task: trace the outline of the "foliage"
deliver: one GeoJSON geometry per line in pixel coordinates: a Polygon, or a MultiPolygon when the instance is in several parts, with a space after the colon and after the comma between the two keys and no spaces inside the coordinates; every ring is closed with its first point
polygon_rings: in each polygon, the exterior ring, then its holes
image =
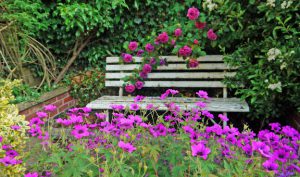
{"type": "Polygon", "coordinates": [[[27,139],[26,131],[28,128],[28,122],[26,121],[24,116],[18,115],[18,110],[16,106],[9,103],[14,97],[11,92],[13,87],[20,84],[20,81],[16,80],[12,82],[4,80],[0,80],[0,93],[1,97],[0,102],[0,136],[0,174],[10,176],[16,176],[25,172],[25,164],[21,162],[25,154],[24,153],[25,144],[27,139]]]}
{"type": "Polygon", "coordinates": [[[104,88],[104,73],[103,73],[97,69],[93,69],[95,70],[89,70],[80,74],[77,75],[71,78],[71,80],[67,81],[71,87],[71,92],[72,97],[78,100],[78,105],[80,106],[84,106],[88,103],[100,97],[101,93],[104,88]]]}
{"type": "Polygon", "coordinates": [[[275,176],[285,175],[290,176],[297,175],[299,171],[299,160],[297,150],[299,146],[299,132],[288,126],[282,126],[277,123],[270,124],[272,130],[261,130],[257,136],[245,126],[242,132],[232,126],[221,127],[217,122],[229,121],[226,116],[220,115],[216,118],[204,108],[208,97],[206,92],[200,91],[196,93],[200,98],[192,110],[183,110],[166,96],[177,96],[178,90],[169,89],[160,96],[165,100],[166,111],[160,114],[149,99],[142,96],[134,97],[135,102],[129,105],[111,105],[113,110],[113,119],[109,122],[103,121],[107,118],[105,113],[92,113],[90,108],[74,108],[69,110],[66,117],[54,120],[46,118],[48,114],[55,110],[55,106],[49,105],[45,112],[39,112],[36,117],[31,120],[29,133],[33,137],[39,137],[49,133],[49,137],[41,138],[41,144],[36,144],[36,148],[31,149],[29,156],[34,163],[29,168],[30,173],[51,174],[55,176],[186,176],[275,176]],[[53,126],[61,128],[52,129],[53,126]]]}

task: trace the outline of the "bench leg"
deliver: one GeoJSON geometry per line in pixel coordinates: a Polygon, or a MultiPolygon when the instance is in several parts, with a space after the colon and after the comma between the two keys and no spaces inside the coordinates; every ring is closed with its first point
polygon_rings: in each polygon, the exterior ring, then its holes
{"type": "MultiPolygon", "coordinates": [[[[225,121],[223,121],[223,129],[226,125],[227,127],[227,122],[225,121]]],[[[223,115],[227,117],[227,112],[223,112],[223,115]]]]}
{"type": "Polygon", "coordinates": [[[109,115],[110,117],[109,110],[106,110],[106,120],[108,123],[110,118],[109,115]]]}

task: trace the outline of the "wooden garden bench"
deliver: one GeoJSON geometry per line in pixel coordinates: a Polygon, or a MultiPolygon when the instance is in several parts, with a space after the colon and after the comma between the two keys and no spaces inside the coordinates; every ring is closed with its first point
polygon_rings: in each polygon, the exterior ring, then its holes
{"type": "MultiPolygon", "coordinates": [[[[176,56],[166,56],[160,58],[166,58],[169,66],[159,66],[158,69],[148,74],[148,78],[145,82],[144,87],[150,87],[155,88],[159,87],[172,88],[208,88],[223,89],[223,94],[222,98],[212,98],[207,101],[207,107],[206,109],[212,112],[249,112],[249,107],[247,103],[237,98],[227,98],[227,87],[220,81],[226,76],[232,76],[235,74],[234,69],[230,69],[223,61],[223,56],[219,55],[211,55],[198,58],[200,65],[196,68],[187,68],[183,59],[176,56]]],[[[110,110],[112,109],[110,105],[115,104],[129,105],[134,102],[133,97],[123,96],[123,85],[122,78],[131,74],[134,69],[139,68],[139,63],[141,62],[141,58],[135,56],[135,64],[119,64],[119,57],[106,57],[106,74],[105,87],[119,87],[119,96],[103,96],[94,101],[91,102],[86,106],[95,110],[110,110]]],[[[184,98],[178,97],[168,98],[165,100],[160,100],[159,97],[154,97],[148,96],[139,104],[143,109],[148,103],[152,103],[155,107],[159,107],[158,110],[166,110],[164,103],[171,99],[173,101],[183,108],[188,108],[195,107],[195,102],[200,100],[197,98],[184,98]]]]}

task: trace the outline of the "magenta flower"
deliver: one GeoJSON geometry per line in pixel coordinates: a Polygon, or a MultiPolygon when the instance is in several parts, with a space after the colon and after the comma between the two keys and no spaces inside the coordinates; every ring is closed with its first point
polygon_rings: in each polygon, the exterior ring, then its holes
{"type": "Polygon", "coordinates": [[[129,43],[128,48],[129,50],[134,51],[137,49],[138,45],[139,44],[135,41],[133,41],[129,43]]]}
{"type": "Polygon", "coordinates": [[[145,64],[142,69],[143,72],[146,73],[150,73],[152,70],[152,68],[150,64],[145,64]]]}
{"type": "Polygon", "coordinates": [[[56,121],[58,124],[61,124],[65,126],[68,126],[72,124],[72,121],[67,119],[58,118],[56,121]]]}
{"type": "Polygon", "coordinates": [[[11,129],[16,130],[18,130],[22,127],[17,125],[13,125],[12,124],[11,129]]]}
{"type": "Polygon", "coordinates": [[[3,140],[3,137],[1,135],[0,138],[0,144],[3,140]]]}
{"type": "Polygon", "coordinates": [[[135,121],[133,122],[137,124],[142,123],[142,118],[140,116],[136,115],[129,115],[128,118],[133,121],[135,121]]]}
{"type": "Polygon", "coordinates": [[[32,136],[34,137],[39,135],[42,134],[41,128],[38,126],[34,126],[36,127],[30,127],[32,128],[28,130],[28,133],[32,136]]]}
{"type": "Polygon", "coordinates": [[[141,49],[137,51],[137,56],[140,57],[143,55],[144,51],[144,50],[141,49]]]}
{"type": "Polygon", "coordinates": [[[200,42],[196,39],[194,39],[193,43],[196,45],[200,44],[198,43],[200,42]]]}
{"type": "Polygon", "coordinates": [[[114,104],[115,105],[110,105],[111,108],[115,111],[121,111],[125,109],[126,108],[122,105],[114,104]]]}
{"type": "Polygon", "coordinates": [[[173,45],[173,47],[176,43],[176,42],[173,38],[171,41],[171,45],[173,45]]]}
{"type": "Polygon", "coordinates": [[[199,66],[199,61],[198,63],[197,59],[190,59],[188,65],[190,68],[195,68],[199,66]]]}
{"type": "Polygon", "coordinates": [[[36,112],[36,115],[40,118],[44,118],[48,116],[49,115],[45,112],[43,112],[39,111],[41,112],[36,112]]]}
{"type": "Polygon", "coordinates": [[[274,158],[279,161],[284,163],[285,162],[289,159],[289,154],[290,156],[289,152],[288,152],[283,149],[277,149],[279,150],[275,150],[274,153],[273,158],[274,158]]]}
{"type": "Polygon", "coordinates": [[[169,37],[167,33],[166,32],[162,32],[164,33],[159,34],[157,38],[156,39],[157,42],[162,43],[167,43],[169,39],[169,37]]]}
{"type": "Polygon", "coordinates": [[[156,63],[156,59],[152,57],[153,58],[150,58],[149,64],[151,65],[155,65],[156,63]]]}
{"type": "Polygon", "coordinates": [[[146,105],[146,109],[149,110],[150,110],[154,109],[154,105],[151,103],[150,103],[146,105]]]}
{"type": "Polygon", "coordinates": [[[71,115],[70,116],[70,121],[75,124],[78,123],[82,123],[84,121],[82,117],[83,116],[78,116],[74,114],[73,114],[71,115]]]}
{"type": "Polygon", "coordinates": [[[167,92],[171,93],[173,95],[178,94],[180,92],[178,90],[170,89],[168,89],[167,92]]]}
{"type": "Polygon", "coordinates": [[[205,108],[206,107],[206,103],[202,102],[203,101],[199,101],[195,103],[196,105],[197,106],[201,108],[205,108]]]}
{"type": "Polygon", "coordinates": [[[194,156],[198,156],[204,159],[205,160],[206,160],[211,151],[209,148],[205,147],[205,145],[201,143],[200,143],[196,145],[192,145],[191,147],[192,151],[192,155],[194,156]]]}
{"type": "Polygon", "coordinates": [[[262,164],[265,169],[269,172],[273,171],[276,172],[277,172],[279,165],[273,160],[270,159],[266,161],[262,164]]]}
{"type": "Polygon", "coordinates": [[[29,126],[36,125],[43,125],[44,124],[44,120],[43,122],[40,118],[36,117],[37,118],[32,118],[30,121],[30,122],[29,126]]]}
{"type": "Polygon", "coordinates": [[[74,128],[71,133],[75,138],[80,139],[83,137],[89,136],[90,132],[89,134],[88,129],[86,125],[75,125],[74,128]]]}
{"type": "Polygon", "coordinates": [[[101,120],[105,120],[106,118],[106,114],[104,113],[95,113],[96,117],[101,120]]]}
{"type": "Polygon", "coordinates": [[[134,102],[137,103],[142,101],[145,97],[146,96],[138,95],[134,98],[134,102]]]}
{"type": "Polygon", "coordinates": [[[125,91],[129,93],[131,93],[135,91],[135,86],[133,84],[129,84],[125,86],[125,91]]]}
{"type": "Polygon", "coordinates": [[[48,111],[52,112],[56,110],[58,108],[54,105],[51,104],[49,105],[44,106],[44,110],[47,111],[48,111]]]}
{"type": "Polygon", "coordinates": [[[104,169],[103,168],[99,168],[99,172],[102,173],[104,172],[104,169]]]}
{"type": "Polygon", "coordinates": [[[148,53],[149,51],[149,53],[154,51],[154,46],[149,43],[147,45],[146,43],[145,49],[148,53]]]}
{"type": "Polygon", "coordinates": [[[135,103],[131,104],[130,105],[130,110],[134,111],[138,111],[139,109],[139,105],[135,103]]]}
{"type": "Polygon", "coordinates": [[[198,9],[194,7],[192,7],[188,9],[187,17],[191,20],[196,20],[198,17],[200,13],[198,9]]]}
{"type": "Polygon", "coordinates": [[[126,143],[122,141],[119,141],[118,144],[118,146],[126,152],[132,153],[132,152],[136,150],[136,148],[130,143],[126,143]]]}
{"type": "Polygon", "coordinates": [[[212,40],[216,40],[217,39],[217,35],[214,33],[213,29],[209,29],[207,33],[207,35],[208,39],[212,40]]]}
{"type": "Polygon", "coordinates": [[[26,177],[38,177],[38,173],[36,172],[29,173],[31,172],[28,173],[23,176],[26,177]]]}
{"type": "Polygon", "coordinates": [[[13,150],[10,150],[6,151],[6,156],[12,157],[13,158],[19,155],[17,151],[13,150]]]}
{"type": "Polygon", "coordinates": [[[196,20],[195,25],[195,27],[198,29],[204,29],[206,27],[206,23],[204,22],[197,22],[196,20]]]}
{"type": "Polygon", "coordinates": [[[280,123],[270,123],[269,126],[272,128],[270,129],[276,132],[279,132],[281,128],[281,127],[280,123]]]}
{"type": "Polygon", "coordinates": [[[80,109],[85,113],[88,113],[92,111],[92,109],[88,107],[84,107],[80,109]]]}
{"type": "Polygon", "coordinates": [[[155,137],[162,136],[166,136],[167,132],[167,128],[161,123],[155,126],[150,128],[149,130],[151,134],[155,137]]]}
{"type": "Polygon", "coordinates": [[[133,126],[134,120],[130,119],[122,118],[120,118],[119,123],[121,129],[129,129],[133,128],[133,126]]]}
{"type": "Polygon", "coordinates": [[[144,79],[148,77],[148,73],[142,72],[139,73],[140,77],[144,79]]]}
{"type": "Polygon", "coordinates": [[[12,157],[8,156],[3,157],[5,158],[0,158],[0,163],[1,163],[5,166],[16,165],[17,164],[17,160],[12,157]]]}
{"type": "Polygon", "coordinates": [[[203,110],[201,111],[202,115],[203,115],[211,119],[215,118],[214,117],[213,114],[212,114],[207,110],[203,110]]]}
{"type": "Polygon", "coordinates": [[[200,90],[197,92],[196,93],[200,98],[209,99],[208,94],[206,91],[200,90]]]}
{"type": "Polygon", "coordinates": [[[191,55],[192,51],[192,50],[189,46],[185,45],[185,46],[179,49],[179,55],[182,56],[186,57],[191,55]]]}
{"type": "Polygon", "coordinates": [[[180,28],[176,28],[178,29],[175,29],[174,34],[177,38],[178,37],[182,35],[182,30],[180,28]]]}
{"type": "Polygon", "coordinates": [[[141,81],[136,81],[135,86],[138,90],[142,89],[144,85],[145,84],[141,81]]]}
{"type": "Polygon", "coordinates": [[[128,54],[124,54],[123,57],[123,59],[125,63],[129,63],[133,61],[133,59],[132,55],[128,54]]]}
{"type": "Polygon", "coordinates": [[[222,114],[219,114],[218,116],[222,121],[226,122],[230,119],[226,118],[228,117],[222,114]]]}

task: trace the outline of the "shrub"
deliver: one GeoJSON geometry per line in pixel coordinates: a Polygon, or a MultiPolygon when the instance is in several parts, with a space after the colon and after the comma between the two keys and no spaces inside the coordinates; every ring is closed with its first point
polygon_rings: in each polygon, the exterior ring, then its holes
{"type": "Polygon", "coordinates": [[[169,89],[160,96],[165,102],[166,111],[160,113],[146,97],[140,95],[134,98],[134,102],[129,105],[111,105],[113,118],[111,122],[105,122],[106,113],[92,113],[90,108],[75,108],[68,110],[67,117],[55,119],[47,119],[47,112],[52,111],[56,108],[48,105],[47,111],[37,113],[37,117],[31,120],[29,133],[34,137],[41,137],[41,143],[29,153],[34,163],[28,169],[28,174],[37,173],[48,176],[44,174],[59,176],[217,176],[291,176],[300,173],[299,164],[299,156],[297,152],[299,145],[299,132],[288,126],[282,126],[277,123],[270,124],[272,130],[261,130],[257,136],[245,126],[243,132],[232,126],[221,127],[217,122],[229,121],[227,117],[220,114],[217,119],[205,109],[206,99],[209,99],[206,92],[200,91],[196,93],[199,97],[194,108],[187,110],[175,104],[168,96],[176,96],[180,93],[176,90],[169,89]],[[61,127],[53,130],[52,126],[61,127]]]}
{"type": "Polygon", "coordinates": [[[19,84],[19,81],[15,81],[11,82],[10,81],[0,80],[0,130],[0,174],[10,176],[17,176],[25,172],[25,164],[21,162],[24,156],[24,151],[27,138],[26,131],[29,127],[27,126],[29,122],[25,121],[25,116],[18,115],[18,111],[17,106],[9,103],[14,98],[11,92],[13,87],[19,84]]]}

